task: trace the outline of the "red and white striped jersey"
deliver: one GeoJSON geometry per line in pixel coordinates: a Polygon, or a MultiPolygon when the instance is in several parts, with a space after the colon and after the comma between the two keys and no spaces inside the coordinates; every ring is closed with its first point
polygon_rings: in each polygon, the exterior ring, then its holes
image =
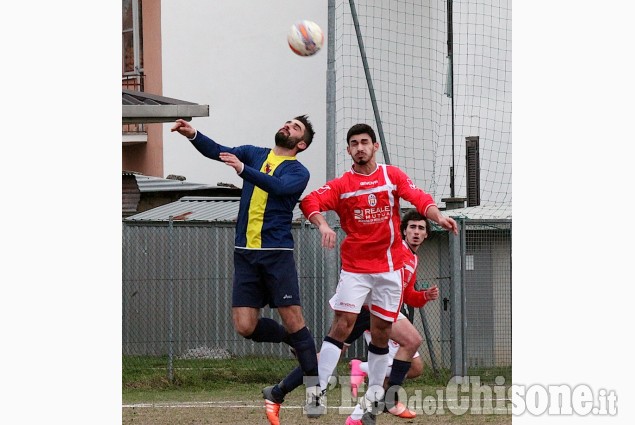
{"type": "Polygon", "coordinates": [[[418,258],[416,254],[411,250],[406,241],[402,241],[404,256],[403,279],[403,288],[405,292],[409,286],[415,288],[416,278],[416,274],[418,262],[418,258]]]}
{"type": "Polygon", "coordinates": [[[413,252],[405,241],[403,241],[404,262],[403,273],[403,303],[416,308],[422,308],[428,301],[426,293],[426,290],[416,290],[416,283],[418,260],[417,254],[413,252]]]}
{"type": "Polygon", "coordinates": [[[300,206],[303,213],[308,218],[317,213],[332,210],[338,214],[341,226],[347,235],[341,245],[342,270],[354,273],[382,273],[400,269],[404,263],[402,240],[399,229],[400,223],[400,214],[399,199],[406,199],[424,216],[430,206],[436,206],[431,196],[416,186],[402,170],[394,166],[379,164],[377,169],[369,175],[359,174],[352,169],[306,196],[301,202],[300,206]]]}

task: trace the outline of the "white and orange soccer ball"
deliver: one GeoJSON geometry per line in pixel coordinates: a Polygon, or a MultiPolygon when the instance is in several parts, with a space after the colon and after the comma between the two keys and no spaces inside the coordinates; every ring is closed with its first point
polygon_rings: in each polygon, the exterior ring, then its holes
{"type": "Polygon", "coordinates": [[[321,28],[314,22],[307,20],[300,20],[293,25],[290,29],[287,38],[289,46],[293,52],[300,56],[311,56],[317,53],[322,47],[324,39],[324,34],[321,28]]]}

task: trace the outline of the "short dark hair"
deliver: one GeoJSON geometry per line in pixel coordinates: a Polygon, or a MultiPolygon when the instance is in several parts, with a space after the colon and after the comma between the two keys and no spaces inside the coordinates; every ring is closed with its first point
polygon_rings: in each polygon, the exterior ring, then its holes
{"type": "Polygon", "coordinates": [[[310,145],[313,139],[315,132],[311,123],[308,118],[308,115],[301,115],[294,118],[304,124],[305,128],[303,139],[304,140],[307,147],[310,145]]]}
{"type": "Polygon", "coordinates": [[[370,136],[373,143],[376,143],[376,136],[374,131],[372,127],[367,124],[359,123],[352,126],[348,131],[346,141],[348,146],[351,137],[355,135],[366,133],[370,136]]]}
{"type": "Polygon", "coordinates": [[[419,221],[424,220],[426,223],[426,232],[430,235],[430,224],[428,219],[424,216],[414,209],[410,209],[405,212],[401,220],[400,229],[402,237],[403,236],[408,225],[408,221],[419,221]]]}

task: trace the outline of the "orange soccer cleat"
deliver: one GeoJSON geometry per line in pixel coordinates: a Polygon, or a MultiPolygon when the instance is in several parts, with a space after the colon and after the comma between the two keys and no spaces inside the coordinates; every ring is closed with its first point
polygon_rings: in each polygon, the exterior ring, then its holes
{"type": "Polygon", "coordinates": [[[280,425],[279,414],[281,403],[274,402],[271,392],[274,386],[270,386],[263,389],[262,391],[265,402],[266,415],[268,420],[271,425],[280,425]]]}
{"type": "Polygon", "coordinates": [[[389,409],[388,410],[389,413],[398,417],[406,419],[411,419],[416,417],[416,412],[412,411],[406,407],[403,403],[399,402],[395,405],[395,406],[389,409]]]}
{"type": "Polygon", "coordinates": [[[278,403],[273,402],[269,400],[265,400],[266,414],[268,420],[271,425],[280,425],[279,412],[281,405],[278,403]]]}

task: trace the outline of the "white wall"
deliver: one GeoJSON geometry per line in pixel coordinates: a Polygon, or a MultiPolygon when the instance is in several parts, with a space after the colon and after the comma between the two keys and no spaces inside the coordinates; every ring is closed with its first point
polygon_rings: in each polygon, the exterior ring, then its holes
{"type": "MultiPolygon", "coordinates": [[[[247,144],[268,147],[274,147],[274,135],[286,120],[301,114],[308,114],[314,126],[316,135],[310,148],[297,157],[310,170],[311,178],[305,194],[319,187],[325,182],[326,93],[326,37],[323,49],[312,57],[298,57],[288,48],[286,37],[287,31],[295,21],[302,19],[314,20],[327,33],[327,0],[229,0],[225,1],[189,0],[184,2],[164,0],[162,4],[163,95],[210,106],[210,117],[193,118],[192,125],[221,144],[232,146],[247,144]]],[[[214,184],[226,182],[242,187],[242,181],[230,167],[204,157],[196,151],[184,137],[170,131],[171,124],[164,125],[164,175],[176,174],[185,176],[189,182],[214,184]]]]}

